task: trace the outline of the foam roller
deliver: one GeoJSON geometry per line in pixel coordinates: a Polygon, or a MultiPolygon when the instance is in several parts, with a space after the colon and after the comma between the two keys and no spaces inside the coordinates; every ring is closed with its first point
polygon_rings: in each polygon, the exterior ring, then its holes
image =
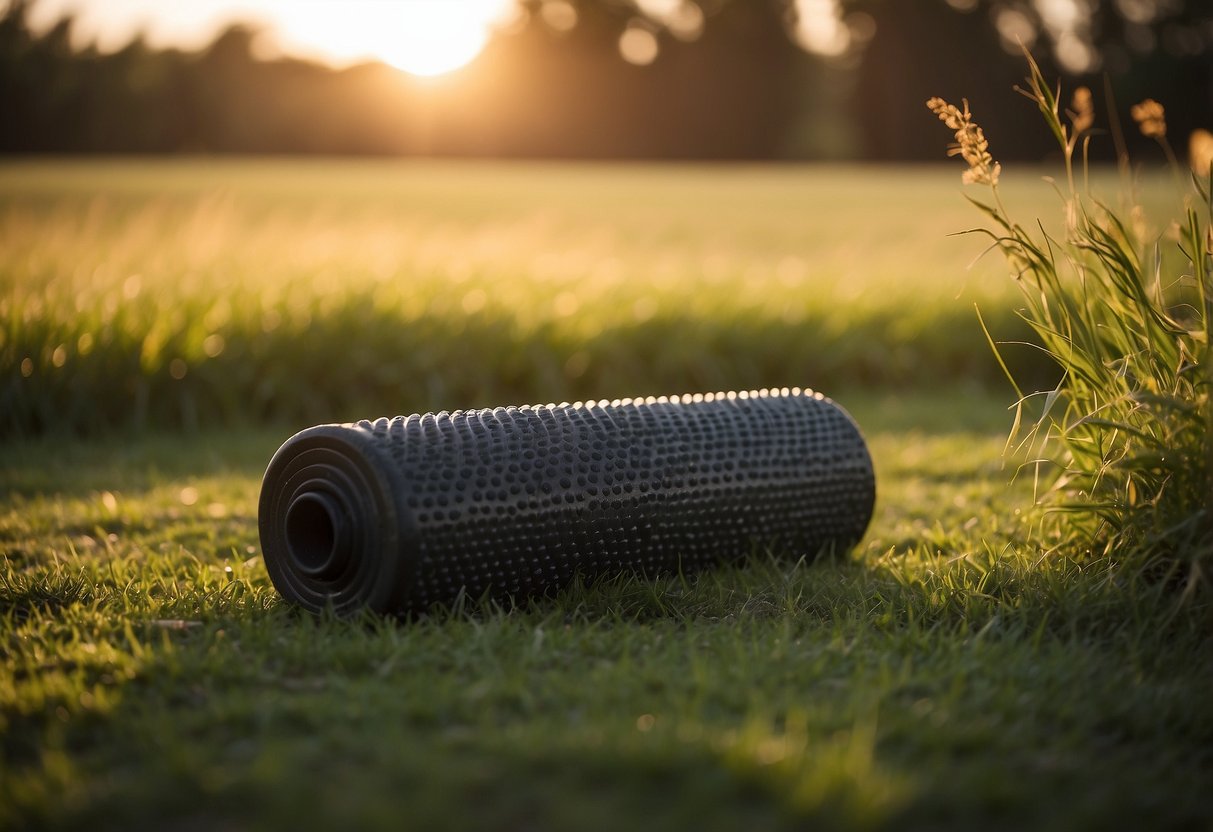
{"type": "Polygon", "coordinates": [[[266,569],[283,597],[311,610],[417,612],[467,596],[521,599],[554,591],[578,575],[588,579],[624,572],[655,575],[741,559],[761,547],[795,558],[854,547],[862,536],[872,515],[876,487],[871,460],[858,428],[844,410],[817,392],[788,389],[448,412],[312,427],[293,436],[275,453],[264,476],[259,506],[259,530],[266,569]]]}

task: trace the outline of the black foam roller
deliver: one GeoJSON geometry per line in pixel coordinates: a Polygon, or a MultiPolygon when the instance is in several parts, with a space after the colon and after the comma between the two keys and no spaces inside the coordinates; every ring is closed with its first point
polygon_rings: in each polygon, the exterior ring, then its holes
{"type": "Polygon", "coordinates": [[[370,608],[382,612],[419,611],[454,600],[460,592],[518,599],[558,589],[578,573],[588,578],[628,571],[649,575],[739,559],[761,546],[796,558],[853,547],[862,536],[872,515],[876,487],[871,460],[859,430],[845,411],[819,393],[789,389],[438,413],[309,428],[289,439],[274,456],[264,476],[259,507],[259,528],[265,565],[274,584],[286,599],[313,610],[370,608]]]}

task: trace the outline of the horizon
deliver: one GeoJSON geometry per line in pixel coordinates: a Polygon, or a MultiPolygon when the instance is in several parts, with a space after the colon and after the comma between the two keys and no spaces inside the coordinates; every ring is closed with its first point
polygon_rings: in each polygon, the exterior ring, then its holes
{"type": "MultiPolygon", "coordinates": [[[[104,53],[116,52],[141,36],[151,47],[202,50],[229,25],[247,24],[261,31],[258,46],[264,56],[301,58],[340,68],[366,61],[378,61],[420,77],[453,73],[475,60],[496,32],[514,27],[527,14],[515,0],[193,0],[168,6],[158,0],[33,0],[28,16],[34,31],[45,31],[66,17],[73,19],[72,42],[76,49],[93,47],[104,53]]],[[[839,0],[789,0],[796,17],[789,36],[806,51],[825,56],[841,56],[866,37],[868,21],[844,21],[839,0]]],[[[704,13],[696,3],[683,0],[635,0],[638,18],[647,18],[680,40],[696,40],[704,27],[704,13]]],[[[619,44],[622,59],[644,65],[657,57],[656,43],[647,27],[636,26],[619,44]]],[[[548,0],[539,14],[547,24],[561,32],[577,25],[577,9],[565,0],[548,0]]],[[[14,0],[0,0],[0,9],[10,8],[14,0]]]]}
{"type": "Polygon", "coordinates": [[[380,0],[199,0],[167,6],[157,0],[39,0],[30,7],[29,20],[35,31],[44,31],[66,17],[73,19],[72,43],[76,49],[93,47],[105,53],[117,51],[141,36],[153,48],[203,49],[228,26],[247,24],[259,30],[258,49],[266,58],[283,56],[315,61],[337,68],[375,60],[417,76],[443,75],[467,65],[480,53],[496,27],[508,24],[517,11],[513,0],[408,0],[399,3],[380,0]]]}

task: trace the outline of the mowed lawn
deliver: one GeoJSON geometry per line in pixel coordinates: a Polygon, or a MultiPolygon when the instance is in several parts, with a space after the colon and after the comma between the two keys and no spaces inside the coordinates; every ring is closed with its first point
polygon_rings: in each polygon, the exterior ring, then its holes
{"type": "MultiPolygon", "coordinates": [[[[967,269],[983,243],[945,235],[976,224],[954,170],[439,163],[125,160],[0,165],[0,616],[0,828],[705,828],[1207,828],[1213,821],[1213,621],[1204,602],[1177,609],[1168,588],[1131,583],[1105,563],[1058,558],[1039,535],[1032,468],[1003,453],[1012,396],[989,356],[972,304],[996,326],[1012,327],[1016,288],[994,258],[967,269]],[[459,609],[412,621],[315,619],[280,604],[259,557],[255,506],[261,472],[279,442],[310,422],[422,409],[759,386],[766,383],[819,387],[848,407],[868,436],[878,475],[878,507],[867,537],[850,556],[814,563],[760,550],[743,566],[646,583],[625,576],[515,609],[459,609]]],[[[1031,216],[1053,213],[1049,192],[1032,171],[1008,182],[1008,200],[1031,216]]],[[[1048,368],[1022,356],[1024,370],[1048,379],[1048,368]]]]}

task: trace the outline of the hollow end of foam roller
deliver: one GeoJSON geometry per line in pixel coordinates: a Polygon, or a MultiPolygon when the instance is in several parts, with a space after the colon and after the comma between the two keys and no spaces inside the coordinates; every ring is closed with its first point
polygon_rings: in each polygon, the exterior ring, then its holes
{"type": "Polygon", "coordinates": [[[285,549],[293,567],[301,573],[323,579],[336,577],[348,563],[351,556],[350,532],[352,520],[337,500],[322,490],[306,490],[292,497],[285,516],[285,549]]]}
{"type": "Polygon", "coordinates": [[[265,471],[259,505],[258,522],[263,558],[272,582],[285,599],[315,612],[331,609],[342,614],[366,608],[379,612],[393,612],[410,565],[408,540],[398,499],[402,489],[390,462],[359,426],[325,425],[307,429],[284,442],[265,471]]]}

